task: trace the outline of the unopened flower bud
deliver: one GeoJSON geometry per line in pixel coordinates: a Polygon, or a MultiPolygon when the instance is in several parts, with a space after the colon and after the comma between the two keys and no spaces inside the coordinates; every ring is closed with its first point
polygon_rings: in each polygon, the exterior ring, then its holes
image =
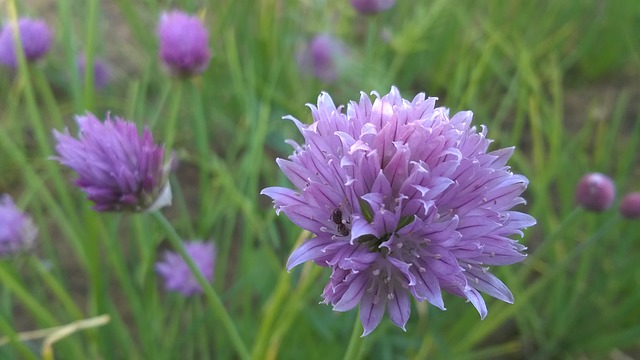
{"type": "Polygon", "coordinates": [[[369,15],[388,10],[390,8],[395,4],[395,0],[350,0],[351,5],[360,13],[365,15],[369,15]]]}
{"type": "Polygon", "coordinates": [[[609,177],[600,173],[590,173],[583,176],[579,182],[576,189],[575,198],[577,204],[590,211],[599,212],[607,210],[611,205],[615,196],[615,186],[613,180],[609,177]]]}
{"type": "Polygon", "coordinates": [[[623,217],[631,219],[640,218],[640,192],[632,192],[624,196],[620,205],[620,212],[623,217]]]}
{"type": "MultiPolygon", "coordinates": [[[[36,61],[47,53],[51,45],[52,39],[52,34],[47,24],[42,20],[26,18],[18,19],[17,28],[19,33],[19,37],[25,58],[29,62],[36,61]]],[[[14,41],[14,30],[15,24],[7,23],[0,33],[0,63],[12,68],[17,68],[18,64],[18,58],[16,54],[16,47],[14,41]]]]}
{"type": "Polygon", "coordinates": [[[198,74],[204,71],[208,65],[211,57],[209,46],[209,34],[207,29],[199,18],[188,14],[178,10],[162,13],[157,29],[157,33],[159,40],[159,54],[161,59],[173,75],[181,76],[188,76],[198,74]]]}

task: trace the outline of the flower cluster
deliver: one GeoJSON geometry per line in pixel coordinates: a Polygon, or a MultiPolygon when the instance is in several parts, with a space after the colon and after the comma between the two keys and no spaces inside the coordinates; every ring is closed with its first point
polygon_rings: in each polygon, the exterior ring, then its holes
{"type": "Polygon", "coordinates": [[[289,160],[277,159],[278,166],[298,190],[281,187],[266,188],[262,192],[273,199],[277,212],[284,212],[293,223],[317,235],[305,242],[292,253],[287,264],[288,269],[311,259],[319,265],[331,268],[332,273],[322,295],[325,303],[331,304],[336,311],[346,311],[359,305],[365,336],[376,328],[387,309],[392,322],[403,329],[410,315],[410,296],[444,309],[442,290],[471,301],[483,319],[488,312],[480,291],[506,302],[513,303],[513,296],[505,284],[488,271],[488,266],[513,264],[523,260],[525,247],[511,238],[537,222],[526,213],[510,210],[513,206],[526,202],[520,196],[529,182],[524,176],[511,173],[506,163],[515,148],[506,148],[487,152],[490,143],[484,126],[479,130],[471,125],[472,113],[468,111],[449,116],[447,108],[435,107],[435,99],[419,94],[411,101],[403,99],[395,86],[390,93],[381,97],[376,93],[374,102],[363,92],[359,102],[351,102],[346,108],[336,107],[328,93],[320,94],[317,106],[310,105],[314,122],[308,126],[291,117],[306,141],[301,145],[291,141],[295,151],[289,160]]]}
{"type": "Polygon", "coordinates": [[[35,242],[38,231],[31,218],[18,209],[9,195],[3,194],[0,198],[0,256],[7,256],[31,249],[35,242]]]}
{"type": "Polygon", "coordinates": [[[54,135],[57,140],[56,150],[59,156],[53,158],[74,170],[79,175],[76,183],[95,204],[94,209],[98,211],[150,211],[171,204],[171,189],[167,180],[169,171],[170,163],[164,164],[165,152],[164,147],[156,145],[150,132],[146,127],[141,136],[135,124],[117,117],[113,121],[108,113],[106,119],[103,123],[90,112],[83,116],[77,116],[76,120],[80,129],[79,135],[77,139],[70,135],[68,131],[62,132],[54,131],[54,135]]]}
{"type": "MultiPolygon", "coordinates": [[[[174,252],[167,251],[164,255],[164,259],[156,264],[156,272],[163,278],[166,291],[173,291],[181,293],[186,296],[190,296],[202,293],[202,288],[184,260],[180,255],[174,252]]],[[[206,280],[212,282],[214,275],[216,251],[215,245],[211,242],[202,242],[195,241],[185,243],[185,248],[188,255],[194,262],[206,280]]]]}
{"type": "Polygon", "coordinates": [[[51,45],[52,39],[52,34],[47,24],[41,20],[26,18],[20,18],[16,24],[9,23],[5,25],[0,34],[0,63],[12,68],[17,68],[18,64],[18,58],[16,52],[16,45],[14,42],[14,27],[17,27],[24,55],[26,60],[32,62],[44,56],[48,51],[51,45]]]}

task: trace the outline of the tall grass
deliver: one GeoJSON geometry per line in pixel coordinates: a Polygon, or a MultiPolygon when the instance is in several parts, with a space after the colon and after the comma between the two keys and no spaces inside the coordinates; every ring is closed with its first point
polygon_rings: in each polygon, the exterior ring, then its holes
{"type": "Polygon", "coordinates": [[[620,193],[637,190],[640,122],[636,99],[640,94],[640,8],[634,0],[604,1],[400,1],[389,11],[370,18],[358,16],[346,1],[307,0],[165,1],[88,1],[58,0],[50,8],[28,1],[0,0],[1,21],[27,15],[46,18],[57,34],[53,51],[38,65],[22,62],[18,72],[0,68],[0,193],[10,193],[40,227],[37,254],[0,260],[0,335],[9,342],[0,347],[0,358],[40,358],[43,339],[25,340],[25,331],[55,327],[107,314],[108,324],[80,329],[53,344],[54,354],[59,359],[300,358],[340,358],[378,358],[382,359],[603,358],[640,349],[640,274],[637,270],[639,222],[621,219],[614,208],[598,215],[574,207],[574,185],[586,171],[601,171],[614,177],[620,193]],[[416,302],[405,334],[386,320],[364,340],[351,335],[357,312],[338,313],[318,303],[328,272],[310,263],[287,274],[283,264],[294,245],[306,236],[285,218],[276,216],[267,198],[257,195],[263,187],[287,183],[274,161],[291,153],[284,139],[299,139],[294,125],[280,119],[288,113],[306,122],[311,118],[304,104],[312,101],[326,89],[339,104],[358,97],[360,90],[386,92],[395,83],[406,98],[423,91],[454,111],[473,109],[475,124],[486,124],[495,147],[518,146],[511,166],[530,179],[527,209],[539,222],[522,240],[529,248],[526,262],[494,270],[512,290],[517,301],[511,305],[488,299],[489,315],[482,322],[473,307],[454,296],[445,296],[447,312],[416,302]],[[51,128],[77,130],[72,117],[87,111],[116,114],[151,128],[155,136],[174,150],[180,164],[172,179],[175,205],[163,211],[167,222],[151,214],[97,214],[70,181],[73,176],[53,161],[51,128]],[[160,12],[174,7],[202,15],[210,30],[213,59],[204,74],[188,81],[171,78],[158,62],[154,28],[160,12]],[[162,291],[153,267],[162,249],[176,246],[176,238],[213,240],[219,250],[211,295],[186,299],[162,291]],[[318,31],[332,33],[350,45],[351,67],[334,83],[322,83],[302,73],[295,64],[297,47],[318,31]],[[85,52],[88,65],[99,55],[111,63],[114,81],[102,91],[93,88],[93,73],[76,74],[75,58],[85,52]]]}

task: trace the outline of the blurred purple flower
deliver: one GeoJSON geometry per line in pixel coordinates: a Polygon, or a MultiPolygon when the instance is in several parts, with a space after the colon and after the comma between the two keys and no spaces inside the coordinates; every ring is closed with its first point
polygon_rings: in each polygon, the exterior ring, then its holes
{"type": "Polygon", "coordinates": [[[600,173],[590,173],[583,176],[580,180],[576,188],[575,199],[577,204],[578,204],[587,210],[595,212],[601,212],[606,210],[612,205],[615,195],[615,186],[613,180],[609,177],[600,173]]]}
{"type": "Polygon", "coordinates": [[[205,70],[208,65],[211,56],[209,48],[209,37],[208,30],[197,16],[191,16],[179,10],[168,11],[161,14],[159,23],[157,29],[157,35],[159,39],[159,50],[160,58],[173,74],[179,76],[188,76],[200,73],[205,70]]]}
{"type": "Polygon", "coordinates": [[[640,218],[640,192],[633,192],[625,195],[621,202],[620,208],[620,212],[623,217],[630,219],[635,219],[640,218]]]}
{"type": "MultiPolygon", "coordinates": [[[[104,88],[108,84],[110,80],[110,71],[108,66],[106,62],[99,58],[95,57],[93,60],[94,75],[94,84],[95,88],[100,89],[104,88]]],[[[86,69],[86,57],[83,55],[79,55],[77,59],[77,68],[80,75],[80,78],[84,80],[84,77],[86,69]]]]}
{"type": "Polygon", "coordinates": [[[4,194],[0,196],[0,256],[7,256],[31,249],[33,247],[38,231],[31,218],[18,209],[12,199],[9,195],[4,194]]]}
{"type": "Polygon", "coordinates": [[[297,56],[299,65],[302,71],[308,73],[325,82],[333,82],[338,78],[340,66],[343,58],[348,54],[346,46],[339,40],[328,34],[319,34],[312,38],[310,42],[299,51],[297,56]]]}
{"type": "Polygon", "coordinates": [[[351,5],[359,12],[362,14],[368,15],[373,14],[387,10],[395,4],[395,0],[350,0],[351,5]]]}
{"type": "Polygon", "coordinates": [[[471,111],[459,112],[450,118],[447,109],[435,106],[436,99],[419,94],[412,101],[404,100],[394,86],[390,93],[381,97],[376,92],[374,102],[362,92],[359,103],[351,101],[344,112],[344,107],[336,107],[328,94],[321,93],[317,106],[310,105],[314,122],[308,126],[290,116],[305,139],[303,146],[291,141],[294,151],[289,160],[277,159],[278,166],[298,190],[281,187],[266,188],[261,192],[273,199],[277,213],[284,212],[293,223],[317,235],[305,242],[292,253],[287,263],[288,269],[309,260],[332,269],[332,274],[323,294],[324,301],[338,311],[347,311],[360,304],[360,316],[366,335],[376,328],[387,308],[392,322],[403,329],[410,315],[410,294],[418,301],[426,301],[444,310],[442,290],[468,299],[484,319],[488,311],[479,291],[511,304],[514,298],[506,285],[488,271],[488,266],[513,264],[523,260],[525,247],[509,237],[523,234],[521,230],[537,223],[532,216],[509,209],[526,201],[519,196],[529,183],[524,176],[511,173],[506,163],[514,151],[513,147],[486,152],[490,143],[483,125],[480,130],[471,126],[471,111]]]}
{"type": "MultiPolygon", "coordinates": [[[[163,278],[166,291],[173,291],[181,293],[186,296],[189,296],[202,293],[202,289],[194,275],[192,273],[187,264],[178,253],[167,251],[164,256],[164,259],[156,263],[156,272],[163,278]]],[[[210,282],[214,279],[214,275],[216,251],[215,245],[211,242],[194,242],[185,242],[185,247],[186,251],[201,272],[205,279],[210,282]]]]}
{"type": "MultiPolygon", "coordinates": [[[[22,18],[18,20],[17,25],[25,58],[29,62],[35,61],[44,56],[48,51],[51,45],[52,39],[52,34],[47,24],[42,20],[26,18],[22,18]]],[[[18,60],[14,43],[13,23],[6,23],[0,34],[0,63],[12,68],[18,68],[18,60]]]]}
{"type": "Polygon", "coordinates": [[[75,183],[87,194],[89,200],[95,202],[94,211],[152,211],[171,204],[171,191],[168,180],[169,164],[164,164],[165,152],[164,146],[156,145],[147,127],[140,136],[135,124],[117,117],[113,121],[108,113],[106,119],[103,123],[90,112],[83,116],[75,116],[80,130],[77,139],[71,136],[68,131],[63,132],[53,131],[57,141],[56,150],[59,156],[53,158],[76,172],[79,176],[75,183]]]}

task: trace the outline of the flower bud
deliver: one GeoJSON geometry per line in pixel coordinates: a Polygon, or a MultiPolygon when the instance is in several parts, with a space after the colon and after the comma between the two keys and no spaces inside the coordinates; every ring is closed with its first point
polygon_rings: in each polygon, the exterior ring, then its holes
{"type": "MultiPolygon", "coordinates": [[[[96,89],[102,89],[109,83],[110,79],[110,71],[108,65],[101,59],[97,57],[93,59],[93,65],[94,71],[93,75],[94,85],[96,89]]],[[[83,79],[86,71],[86,58],[83,54],[77,57],[77,69],[79,73],[81,79],[83,79]]]]}
{"type": "Polygon", "coordinates": [[[350,0],[351,5],[360,13],[364,15],[369,15],[388,10],[390,8],[395,4],[395,0],[350,0]]]}
{"type": "Polygon", "coordinates": [[[340,41],[334,37],[328,34],[319,34],[312,38],[310,42],[298,53],[298,62],[302,71],[308,73],[321,80],[328,83],[337,80],[341,63],[340,59],[344,57],[347,53],[346,46],[340,41]]]}
{"type": "MultiPolygon", "coordinates": [[[[33,62],[44,56],[48,51],[51,45],[52,39],[52,34],[47,24],[41,20],[26,18],[18,19],[17,27],[21,44],[25,58],[28,62],[33,62]]],[[[7,23],[0,33],[0,63],[14,69],[18,67],[18,58],[16,54],[16,47],[14,43],[14,35],[13,33],[15,24],[7,23]]]]}
{"type": "Polygon", "coordinates": [[[621,203],[620,208],[620,212],[623,217],[630,219],[640,218],[640,192],[632,192],[624,196],[621,203]]]}
{"type": "Polygon", "coordinates": [[[576,187],[575,199],[577,204],[590,211],[599,212],[606,210],[611,206],[615,196],[615,186],[613,180],[609,177],[600,173],[590,173],[583,176],[576,187]]]}
{"type": "Polygon", "coordinates": [[[157,29],[157,33],[159,40],[159,54],[161,59],[171,73],[177,76],[189,76],[201,73],[205,70],[209,63],[211,55],[209,48],[209,35],[207,29],[199,18],[195,16],[191,16],[179,10],[162,13],[157,29]]]}

